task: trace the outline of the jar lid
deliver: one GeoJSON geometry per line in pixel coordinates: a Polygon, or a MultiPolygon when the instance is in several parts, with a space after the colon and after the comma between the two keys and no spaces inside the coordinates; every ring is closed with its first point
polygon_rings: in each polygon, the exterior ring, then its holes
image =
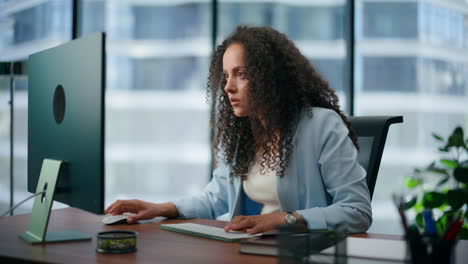
{"type": "Polygon", "coordinates": [[[128,253],[136,251],[136,244],[137,232],[124,230],[114,230],[112,231],[105,231],[97,233],[97,247],[96,251],[102,253],[128,253]]]}

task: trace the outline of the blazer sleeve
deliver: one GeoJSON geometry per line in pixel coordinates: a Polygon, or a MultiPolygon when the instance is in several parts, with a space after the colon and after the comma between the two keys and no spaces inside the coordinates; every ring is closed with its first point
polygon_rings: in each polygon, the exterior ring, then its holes
{"type": "Polygon", "coordinates": [[[229,171],[226,165],[222,164],[213,171],[213,176],[211,180],[201,193],[197,195],[177,199],[172,202],[176,207],[181,218],[196,218],[213,219],[228,212],[228,197],[229,171]]]}
{"type": "Polygon", "coordinates": [[[310,229],[334,229],[340,224],[344,224],[348,231],[352,233],[359,232],[365,232],[370,226],[372,222],[372,215],[369,190],[368,190],[365,171],[358,162],[356,149],[348,135],[349,131],[338,114],[332,110],[327,109],[316,113],[315,110],[312,120],[307,120],[304,131],[310,137],[314,137],[314,140],[306,140],[310,145],[307,149],[311,151],[310,156],[315,155],[311,152],[315,151],[317,156],[318,162],[310,162],[310,166],[317,166],[322,178],[326,191],[331,199],[331,203],[325,207],[316,207],[297,211],[306,221],[310,229]]]}

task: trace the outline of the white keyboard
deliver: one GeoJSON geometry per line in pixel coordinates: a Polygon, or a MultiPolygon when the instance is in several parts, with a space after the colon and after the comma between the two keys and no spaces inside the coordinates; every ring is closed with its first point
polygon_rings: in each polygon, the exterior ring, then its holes
{"type": "Polygon", "coordinates": [[[160,224],[161,229],[192,235],[218,240],[229,242],[232,242],[247,238],[263,235],[261,233],[252,235],[250,234],[235,231],[225,232],[223,228],[212,227],[210,226],[191,223],[183,223],[179,224],[160,224]]]}

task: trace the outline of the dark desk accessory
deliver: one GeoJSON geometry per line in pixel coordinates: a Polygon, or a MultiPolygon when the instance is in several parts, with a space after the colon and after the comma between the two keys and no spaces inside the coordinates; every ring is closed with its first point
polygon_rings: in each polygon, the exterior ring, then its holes
{"type": "Polygon", "coordinates": [[[411,263],[416,264],[430,264],[443,263],[450,264],[455,262],[454,251],[457,240],[453,239],[449,240],[443,237],[423,235],[420,234],[417,226],[413,225],[409,227],[409,232],[407,236],[405,236],[410,250],[411,258],[411,263]]]}
{"type": "Polygon", "coordinates": [[[115,230],[113,231],[109,231],[99,232],[97,235],[97,247],[96,251],[100,253],[111,253],[116,254],[129,253],[136,252],[137,248],[136,247],[137,232],[124,230],[115,230]]]}
{"type": "Polygon", "coordinates": [[[408,245],[411,258],[411,263],[416,264],[428,264],[445,263],[449,264],[454,263],[454,250],[457,242],[456,237],[463,223],[461,211],[459,211],[455,217],[449,217],[447,220],[446,227],[440,235],[438,234],[436,224],[431,210],[424,210],[422,216],[424,224],[424,230],[420,232],[420,228],[416,224],[408,225],[408,221],[404,209],[404,199],[400,196],[394,195],[393,199],[399,213],[405,234],[405,239],[408,245]]]}
{"type": "Polygon", "coordinates": [[[346,238],[348,234],[342,226],[340,226],[335,230],[309,230],[303,226],[295,225],[281,225],[279,231],[279,264],[318,263],[314,261],[318,261],[321,263],[335,263],[337,264],[346,263],[346,238]],[[324,255],[320,254],[321,251],[332,246],[335,246],[335,255],[324,255]]]}

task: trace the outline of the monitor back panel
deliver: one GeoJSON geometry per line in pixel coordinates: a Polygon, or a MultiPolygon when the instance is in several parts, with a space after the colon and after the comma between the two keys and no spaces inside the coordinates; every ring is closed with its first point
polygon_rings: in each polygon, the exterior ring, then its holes
{"type": "Polygon", "coordinates": [[[66,161],[66,166],[58,181],[55,200],[95,213],[102,213],[104,209],[104,128],[105,58],[105,33],[96,33],[32,55],[29,59],[28,115],[28,192],[35,192],[43,160],[46,158],[66,161]],[[54,114],[54,102],[56,105],[54,114]]]}

